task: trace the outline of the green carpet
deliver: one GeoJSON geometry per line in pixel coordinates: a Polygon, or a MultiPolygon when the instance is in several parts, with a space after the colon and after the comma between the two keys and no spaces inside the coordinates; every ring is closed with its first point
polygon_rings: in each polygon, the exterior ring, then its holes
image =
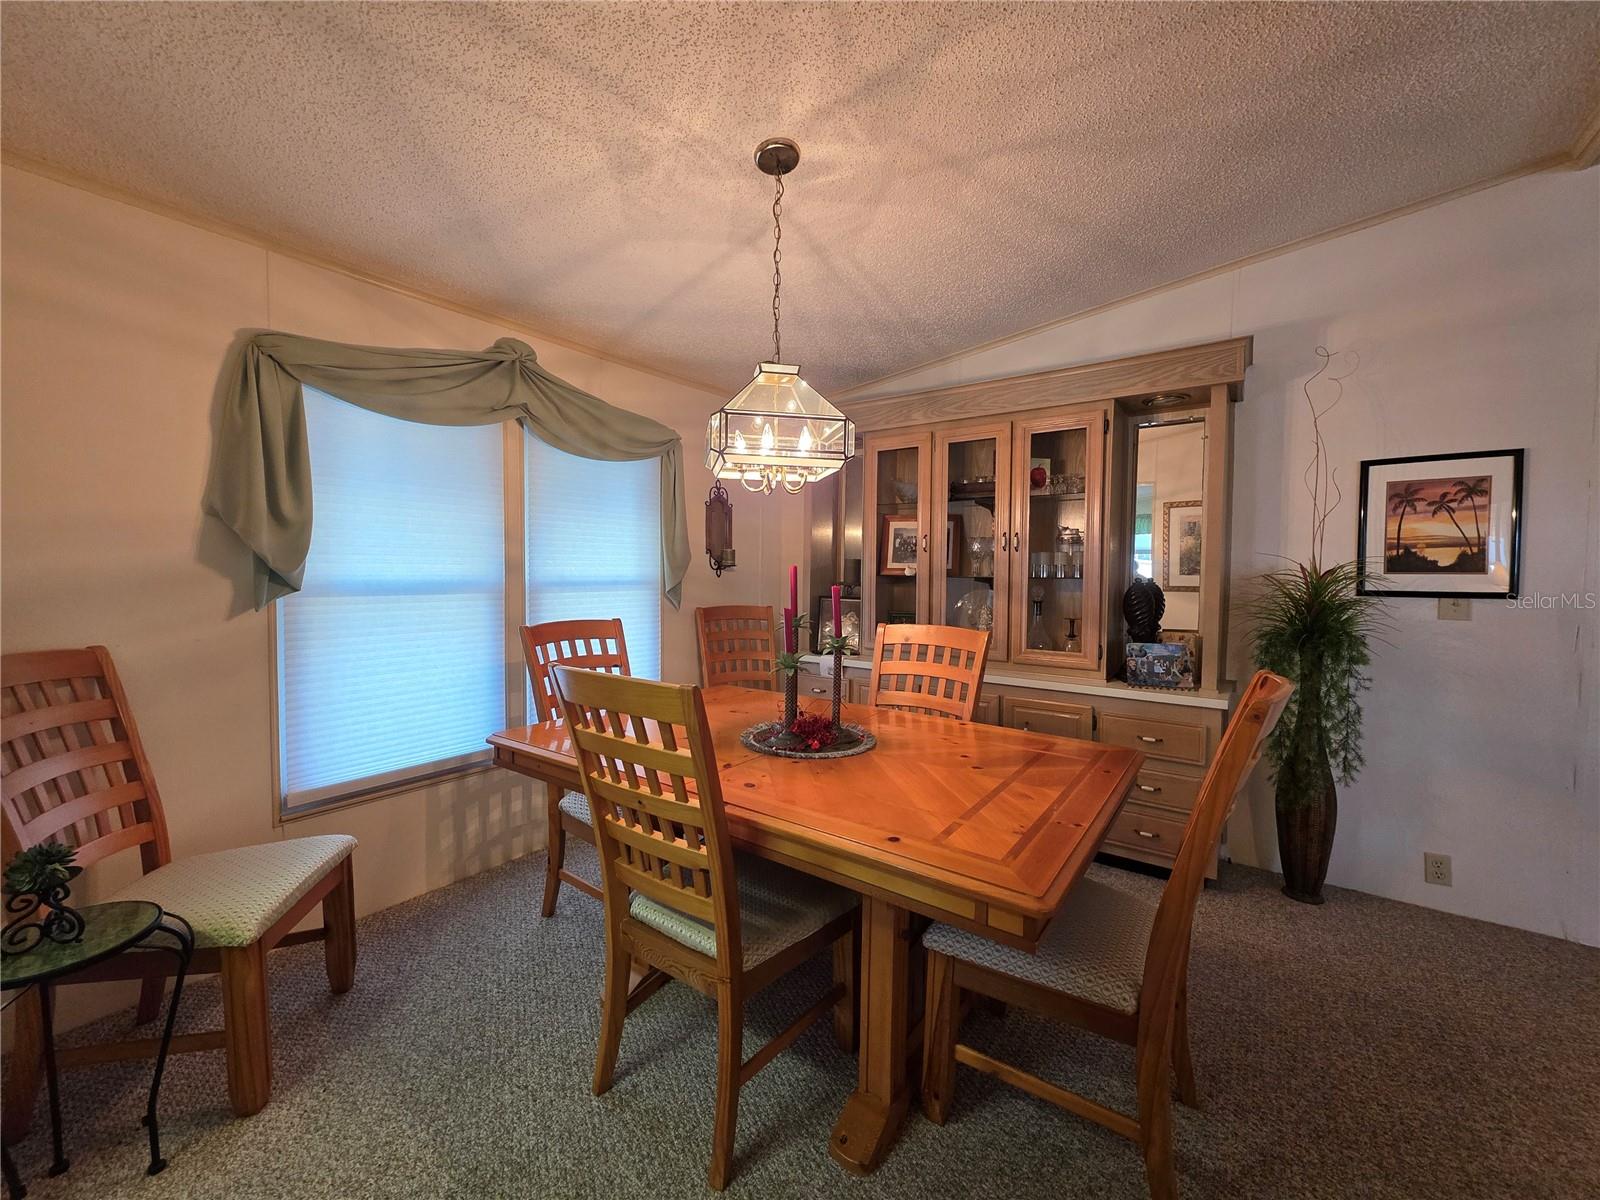
{"type": "MultiPolygon", "coordinates": [[[[271,958],[275,1088],[270,1106],[248,1121],[230,1116],[220,1053],[179,1056],[170,1066],[162,1102],[167,1172],[147,1179],[141,1126],[146,1065],[93,1067],[65,1075],[70,1173],[47,1179],[44,1114],[15,1154],[32,1197],[248,1198],[267,1197],[702,1197],[711,1128],[715,1021],[710,1003],[683,986],[668,986],[628,1019],[616,1087],[602,1099],[589,1095],[602,932],[598,905],[568,888],[554,920],[536,915],[544,859],[537,855],[362,920],[356,989],[342,998],[329,995],[317,945],[283,950],[271,958]]],[[[1191,1008],[1203,1111],[1175,1110],[1177,1161],[1185,1198],[1594,1197],[1600,1185],[1600,951],[1340,890],[1319,910],[1286,902],[1271,875],[1228,866],[1201,900],[1192,955],[1191,1008]]],[[[941,1130],[914,1111],[883,1168],[864,1181],[846,1175],[827,1156],[828,1131],[856,1075],[821,1022],[743,1090],[732,1197],[1144,1197],[1139,1153],[1120,1138],[961,1067],[952,1117],[941,1130]]],[[[965,1040],[1119,1107],[1131,1106],[1131,1050],[1013,1012],[973,1016],[965,1040]]],[[[822,960],[768,990],[749,1010],[747,1054],[807,1005],[827,980],[822,960]]],[[[203,980],[186,995],[185,1027],[219,1024],[215,980],[203,980]]],[[[1099,865],[1097,878],[1154,897],[1159,880],[1099,865]]]]}

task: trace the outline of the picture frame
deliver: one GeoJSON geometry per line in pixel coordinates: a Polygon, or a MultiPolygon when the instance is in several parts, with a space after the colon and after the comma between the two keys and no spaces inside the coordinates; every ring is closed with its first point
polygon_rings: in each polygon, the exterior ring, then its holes
{"type": "Polygon", "coordinates": [[[913,576],[917,573],[919,533],[917,515],[883,514],[881,521],[879,543],[879,574],[889,576],[913,576]]]}
{"type": "Polygon", "coordinates": [[[957,573],[958,557],[962,551],[962,520],[960,516],[952,515],[947,518],[945,553],[946,574],[952,576],[957,573]]]}
{"type": "Polygon", "coordinates": [[[1165,592],[1198,592],[1200,587],[1203,540],[1203,505],[1201,500],[1165,501],[1162,512],[1160,557],[1160,585],[1165,592]]]}
{"type": "Polygon", "coordinates": [[[1365,460],[1361,463],[1357,548],[1358,594],[1409,597],[1515,598],[1520,590],[1523,448],[1503,450],[1365,460]]]}
{"type": "MultiPolygon", "coordinates": [[[[831,595],[820,595],[815,598],[812,610],[811,630],[813,642],[812,651],[818,654],[824,654],[824,644],[833,634],[831,610],[831,595]]],[[[840,605],[843,634],[858,653],[862,644],[862,599],[858,597],[841,597],[840,605]]]]}

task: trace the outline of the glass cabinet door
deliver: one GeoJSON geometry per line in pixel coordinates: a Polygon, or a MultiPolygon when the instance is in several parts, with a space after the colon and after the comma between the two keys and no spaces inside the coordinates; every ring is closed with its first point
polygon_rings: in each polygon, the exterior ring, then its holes
{"type": "Polygon", "coordinates": [[[1010,494],[1012,489],[1010,424],[1002,424],[950,430],[935,437],[934,454],[933,550],[930,579],[931,618],[934,623],[991,631],[990,659],[1006,658],[1011,535],[1010,494]]]}
{"type": "Polygon", "coordinates": [[[926,586],[930,565],[931,438],[926,434],[870,443],[866,451],[864,546],[868,561],[863,563],[865,603],[861,645],[871,645],[878,624],[925,623],[928,619],[926,586]]]}
{"type": "Polygon", "coordinates": [[[1013,568],[1011,641],[1015,660],[1062,667],[1093,668],[1100,664],[1102,650],[1100,625],[1101,595],[1100,572],[1105,413],[1095,410],[1070,416],[1018,421],[1013,445],[1016,516],[1011,558],[1013,568]]]}

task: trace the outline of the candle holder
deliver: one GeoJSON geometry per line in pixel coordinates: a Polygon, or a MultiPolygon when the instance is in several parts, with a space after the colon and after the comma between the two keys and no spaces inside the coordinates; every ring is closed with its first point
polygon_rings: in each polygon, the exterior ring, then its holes
{"type": "Polygon", "coordinates": [[[835,636],[823,640],[823,650],[833,656],[833,681],[831,713],[826,717],[819,713],[800,711],[798,703],[798,673],[801,661],[798,653],[786,651],[777,655],[776,664],[784,683],[783,717],[781,721],[758,725],[742,731],[742,744],[760,753],[789,758],[839,758],[867,752],[876,745],[876,738],[863,727],[842,722],[843,657],[853,649],[845,638],[835,636]]]}
{"type": "Polygon", "coordinates": [[[836,634],[823,640],[822,649],[832,657],[831,724],[836,736],[845,729],[841,719],[841,711],[844,687],[844,668],[843,659],[846,654],[854,651],[846,637],[836,634]]]}

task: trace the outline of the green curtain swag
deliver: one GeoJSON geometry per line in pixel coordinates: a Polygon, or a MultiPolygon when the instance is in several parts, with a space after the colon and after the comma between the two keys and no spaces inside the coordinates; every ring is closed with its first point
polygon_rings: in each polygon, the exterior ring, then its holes
{"type": "Polygon", "coordinates": [[[534,349],[518,339],[502,338],[482,352],[354,346],[277,332],[255,334],[243,346],[236,375],[227,388],[204,505],[247,545],[254,556],[254,601],[258,610],[277,598],[300,590],[312,533],[312,481],[302,389],[305,384],[359,407],[408,421],[445,426],[472,426],[516,420],[532,435],[567,453],[608,462],[660,458],[661,560],[664,596],[676,609],[690,557],[682,478],[682,447],[679,435],[664,425],[613,406],[557,378],[538,364],[534,349]]]}

